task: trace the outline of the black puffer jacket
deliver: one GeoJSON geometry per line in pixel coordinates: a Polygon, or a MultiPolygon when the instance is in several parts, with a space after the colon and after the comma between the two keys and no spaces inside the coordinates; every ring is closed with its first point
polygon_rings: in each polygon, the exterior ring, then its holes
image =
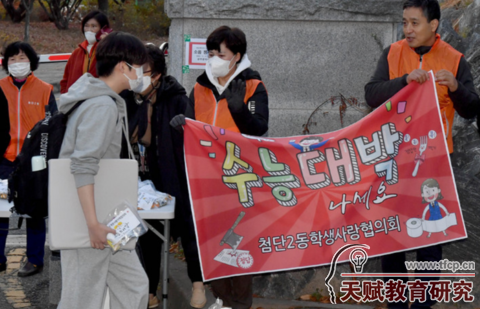
{"type": "Polygon", "coordinates": [[[148,166],[151,178],[158,190],[172,195],[176,197],[175,220],[177,224],[172,224],[172,235],[180,235],[178,228],[182,228],[186,224],[191,224],[192,220],[186,176],[185,171],[185,164],[183,150],[183,134],[170,126],[170,122],[173,117],[179,114],[184,114],[188,101],[185,90],[177,81],[173,76],[166,76],[161,78],[161,85],[157,92],[155,104],[153,106],[153,110],[151,122],[151,144],[147,149],[148,166]]]}

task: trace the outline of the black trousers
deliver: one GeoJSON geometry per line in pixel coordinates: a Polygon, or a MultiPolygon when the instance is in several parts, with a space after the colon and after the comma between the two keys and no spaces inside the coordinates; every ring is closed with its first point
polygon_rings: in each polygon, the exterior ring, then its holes
{"type": "MultiPolygon", "coordinates": [[[[149,279],[149,293],[156,295],[158,284],[160,280],[160,266],[162,254],[163,253],[161,249],[163,242],[159,237],[149,230],[146,234],[142,235],[138,240],[141,252],[140,257],[143,258],[143,265],[149,279]]],[[[194,231],[191,231],[189,227],[182,227],[180,231],[182,245],[186,259],[188,275],[192,282],[203,281],[201,271],[198,255],[198,251],[196,243],[196,239],[194,231]]],[[[147,222],[160,232],[163,233],[163,224],[158,220],[147,220],[147,222]]]]}
{"type": "Polygon", "coordinates": [[[252,292],[253,279],[252,275],[245,275],[243,276],[239,276],[215,280],[211,282],[211,286],[214,296],[220,298],[223,302],[223,306],[227,307],[231,307],[233,309],[248,309],[251,307],[253,300],[253,290],[252,292]]]}
{"type": "MultiPolygon", "coordinates": [[[[408,273],[405,265],[406,257],[406,252],[400,252],[381,257],[382,271],[388,273],[408,273]]],[[[417,249],[416,251],[417,257],[417,261],[440,261],[442,258],[442,249],[441,245],[435,245],[429,247],[417,249]]],[[[437,302],[433,301],[427,290],[427,297],[426,302],[422,303],[416,301],[411,305],[411,309],[429,308],[437,302]]],[[[408,309],[408,300],[407,302],[389,303],[387,308],[402,309],[408,309]]],[[[416,273],[440,273],[440,270],[416,270],[416,273]]],[[[421,277],[420,280],[425,281],[438,280],[438,277],[421,277]]],[[[387,277],[383,279],[385,283],[390,279],[396,280],[400,279],[406,283],[407,278],[393,278],[387,277]]]]}

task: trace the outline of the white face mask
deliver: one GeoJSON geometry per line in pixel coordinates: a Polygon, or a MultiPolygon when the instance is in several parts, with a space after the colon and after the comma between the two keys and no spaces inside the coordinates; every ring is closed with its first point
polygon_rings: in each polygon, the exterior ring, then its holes
{"type": "Polygon", "coordinates": [[[31,71],[30,62],[18,62],[7,66],[9,67],[8,68],[8,72],[14,77],[24,77],[28,76],[31,71]]]}
{"type": "Polygon", "coordinates": [[[150,86],[151,82],[151,76],[143,76],[143,86],[141,91],[139,92],[142,93],[150,86]]]}
{"type": "Polygon", "coordinates": [[[127,65],[136,71],[136,74],[137,78],[132,80],[124,73],[124,76],[129,80],[130,90],[136,93],[141,93],[143,88],[143,67],[135,68],[131,65],[125,62],[127,65]]]}
{"type": "Polygon", "coordinates": [[[85,37],[88,42],[91,46],[93,44],[97,41],[96,38],[96,33],[90,31],[86,31],[85,33],[85,37]]]}
{"type": "Polygon", "coordinates": [[[219,56],[216,56],[209,58],[206,65],[210,65],[211,69],[212,76],[216,78],[223,77],[227,75],[234,66],[230,67],[230,63],[234,60],[235,56],[229,61],[228,60],[224,60],[218,57],[219,56]]]}

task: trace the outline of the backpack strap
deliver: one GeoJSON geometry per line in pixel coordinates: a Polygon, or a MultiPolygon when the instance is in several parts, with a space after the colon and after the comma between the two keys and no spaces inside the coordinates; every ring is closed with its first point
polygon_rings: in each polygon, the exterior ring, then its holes
{"type": "Polygon", "coordinates": [[[129,154],[129,158],[131,159],[135,159],[135,158],[131,144],[129,139],[128,128],[128,120],[126,115],[122,122],[122,125],[123,133],[125,137],[129,154]]]}
{"type": "MultiPolygon", "coordinates": [[[[122,125],[123,133],[127,142],[127,145],[130,159],[135,159],[133,151],[129,140],[128,127],[128,123],[127,114],[125,114],[122,125]]],[[[79,101],[66,113],[65,114],[67,117],[81,105],[85,100],[80,100],[82,101],[79,101]]],[[[114,102],[116,101],[114,97],[110,96],[114,102]]],[[[125,111],[127,110],[125,104],[125,111]]]]}
{"type": "Polygon", "coordinates": [[[65,114],[67,117],[74,111],[84,102],[87,100],[82,100],[80,101],[79,101],[67,112],[65,114]]]}

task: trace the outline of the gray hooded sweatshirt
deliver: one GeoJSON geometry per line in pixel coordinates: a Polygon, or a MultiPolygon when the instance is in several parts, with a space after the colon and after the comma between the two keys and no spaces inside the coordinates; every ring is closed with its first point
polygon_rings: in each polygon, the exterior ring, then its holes
{"type": "Polygon", "coordinates": [[[77,188],[94,183],[94,177],[97,173],[99,168],[99,160],[105,158],[119,158],[121,149],[122,129],[122,124],[126,111],[124,100],[102,81],[87,72],[70,87],[68,93],[61,95],[58,106],[59,112],[66,113],[80,100],[85,100],[69,117],[66,131],[59,157],[71,159],[71,172],[74,176],[77,188]]]}

